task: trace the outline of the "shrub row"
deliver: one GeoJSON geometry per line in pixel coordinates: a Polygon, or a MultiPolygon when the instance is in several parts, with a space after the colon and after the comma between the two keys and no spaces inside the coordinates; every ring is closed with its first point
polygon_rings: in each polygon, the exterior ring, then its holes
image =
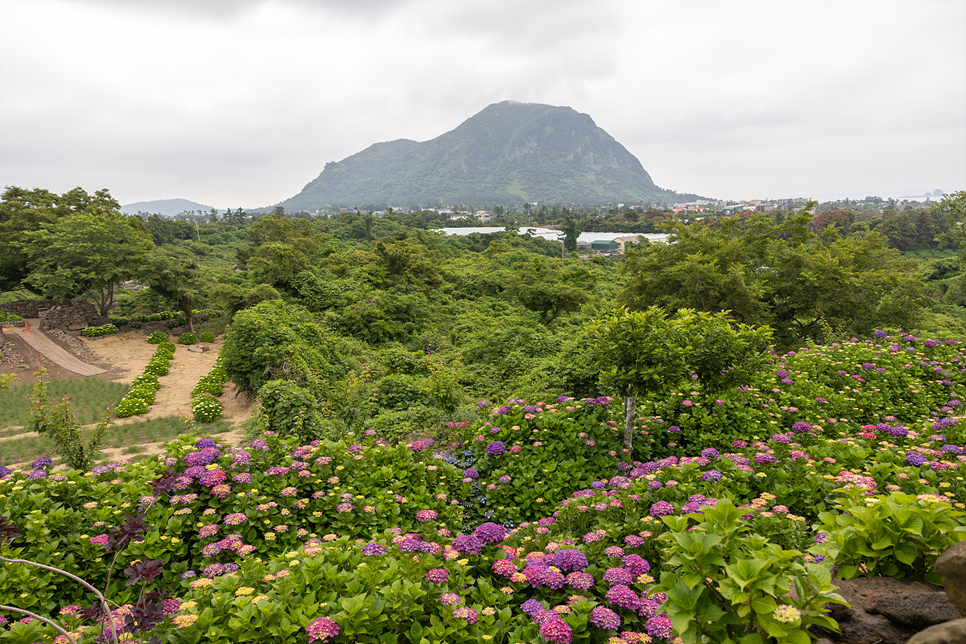
{"type": "Polygon", "coordinates": [[[148,335],[147,342],[151,344],[159,344],[168,340],[168,337],[166,333],[160,331],[156,331],[148,335]]]}
{"type": "Polygon", "coordinates": [[[122,418],[146,413],[155,399],[155,394],[160,385],[157,377],[167,375],[169,368],[169,363],[175,350],[175,344],[164,340],[159,346],[146,366],[143,373],[133,381],[129,390],[119,403],[115,414],[122,418]]]}
{"type": "MultiPolygon", "coordinates": [[[[157,322],[173,320],[180,318],[186,323],[187,319],[181,312],[173,311],[164,311],[162,312],[145,315],[134,315],[126,317],[111,317],[114,324],[118,326],[123,326],[127,324],[135,324],[157,322]]],[[[218,317],[222,315],[222,311],[215,309],[192,310],[192,316],[203,317],[206,319],[214,317],[218,317]]]]}
{"type": "Polygon", "coordinates": [[[114,324],[105,324],[107,325],[88,327],[82,331],[82,336],[89,338],[95,338],[117,333],[119,328],[114,324]]]}
{"type": "Polygon", "coordinates": [[[194,419],[200,422],[210,423],[221,418],[223,413],[222,403],[216,398],[222,394],[223,384],[227,378],[223,365],[223,357],[219,355],[210,371],[198,381],[191,393],[193,398],[192,409],[194,419]]]}

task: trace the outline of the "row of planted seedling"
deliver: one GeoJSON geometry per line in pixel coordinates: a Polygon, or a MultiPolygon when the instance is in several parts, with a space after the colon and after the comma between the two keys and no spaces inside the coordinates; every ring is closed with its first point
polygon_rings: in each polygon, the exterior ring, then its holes
{"type": "Polygon", "coordinates": [[[210,423],[222,417],[223,407],[217,397],[221,395],[224,383],[227,379],[227,375],[223,367],[223,357],[219,355],[210,371],[205,375],[201,377],[191,393],[192,397],[192,410],[194,419],[200,422],[210,423]]]}
{"type": "MultiPolygon", "coordinates": [[[[175,344],[168,341],[166,335],[162,334],[163,338],[145,368],[142,374],[133,381],[128,391],[117,406],[116,415],[120,418],[145,414],[154,402],[156,393],[160,386],[159,376],[164,376],[168,374],[172,357],[176,348],[175,344]]],[[[148,338],[148,342],[154,343],[157,334],[153,334],[148,338]]]]}

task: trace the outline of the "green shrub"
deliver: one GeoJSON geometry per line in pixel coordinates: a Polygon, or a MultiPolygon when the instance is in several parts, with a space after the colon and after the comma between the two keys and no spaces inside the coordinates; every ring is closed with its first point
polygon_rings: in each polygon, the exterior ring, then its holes
{"type": "Polygon", "coordinates": [[[186,331],[179,336],[178,341],[179,344],[188,345],[192,345],[197,343],[197,338],[194,333],[189,332],[191,331],[186,331]]]}
{"type": "Polygon", "coordinates": [[[0,390],[5,390],[10,388],[17,379],[16,375],[12,374],[0,374],[0,390]]]}
{"type": "Polygon", "coordinates": [[[837,623],[827,615],[826,603],[847,604],[834,590],[828,569],[820,565],[800,562],[802,552],[784,549],[753,532],[753,525],[741,519],[741,513],[730,500],[721,500],[712,507],[702,508],[702,512],[684,516],[662,517],[669,530],[657,538],[665,543],[666,559],[657,590],[667,593],[668,599],[663,607],[674,624],[675,630],[685,642],[720,641],[765,642],[762,632],[779,641],[794,644],[809,644],[808,628],[813,625],[834,629],[837,623]],[[788,594],[793,588],[796,595],[788,594]]]}
{"type": "Polygon", "coordinates": [[[222,403],[212,395],[208,393],[202,393],[194,399],[192,406],[193,418],[199,422],[208,423],[213,422],[221,418],[223,413],[222,403]]]}
{"type": "Polygon", "coordinates": [[[215,334],[210,331],[203,331],[199,336],[199,341],[202,342],[210,343],[215,341],[215,334]]]}
{"type": "Polygon", "coordinates": [[[159,344],[168,340],[168,337],[166,333],[160,331],[156,331],[148,335],[147,342],[151,344],[159,344]]]}
{"type": "Polygon", "coordinates": [[[364,423],[365,430],[374,430],[380,438],[394,444],[401,442],[410,435],[422,435],[435,426],[439,425],[445,418],[438,410],[427,407],[413,407],[408,409],[395,411],[386,411],[375,416],[364,423]]]}
{"type": "Polygon", "coordinates": [[[143,372],[159,376],[164,376],[168,374],[170,369],[169,360],[160,356],[155,356],[150,359],[143,372]]]}
{"type": "Polygon", "coordinates": [[[23,319],[22,317],[15,314],[7,314],[0,311],[0,322],[11,322],[22,321],[23,319]]]}
{"type": "Polygon", "coordinates": [[[966,538],[966,529],[956,520],[964,514],[948,506],[946,498],[935,499],[926,494],[920,499],[915,495],[897,492],[871,499],[864,496],[862,487],[844,490],[846,498],[834,504],[835,512],[819,513],[820,531],[828,535],[826,541],[813,547],[812,552],[823,555],[840,568],[840,578],[849,579],[860,575],[923,578],[934,583],[941,583],[941,576],[932,570],[939,554],[966,538]]]}
{"type": "Polygon", "coordinates": [[[426,394],[427,379],[405,374],[391,374],[376,381],[374,389],[374,398],[377,405],[385,409],[397,411],[428,404],[429,400],[426,394]]]}
{"type": "Polygon", "coordinates": [[[147,413],[150,403],[133,395],[129,395],[124,397],[118,405],[115,411],[116,417],[123,418],[147,413]]]}
{"type": "Polygon", "coordinates": [[[95,338],[116,333],[118,332],[118,327],[113,324],[105,324],[107,325],[92,327],[88,327],[82,331],[82,336],[90,338],[95,338]]]}
{"type": "Polygon", "coordinates": [[[160,387],[160,383],[156,375],[148,373],[143,373],[134,379],[130,387],[132,389],[143,385],[151,387],[156,390],[160,387]]]}

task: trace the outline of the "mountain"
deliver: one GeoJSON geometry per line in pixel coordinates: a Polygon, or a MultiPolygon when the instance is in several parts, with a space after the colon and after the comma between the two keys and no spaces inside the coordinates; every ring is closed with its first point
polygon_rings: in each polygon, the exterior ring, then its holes
{"type": "Polygon", "coordinates": [[[201,211],[208,214],[212,207],[188,200],[184,199],[165,199],[163,200],[158,200],[139,202],[123,205],[121,207],[122,212],[129,214],[137,214],[139,211],[151,214],[157,213],[165,217],[173,217],[182,212],[188,210],[201,211]]]}
{"type": "Polygon", "coordinates": [[[552,203],[666,203],[696,198],[657,187],[638,159],[586,115],[567,107],[504,101],[488,106],[453,130],[429,141],[417,142],[403,139],[375,144],[338,162],[326,163],[321,174],[294,197],[280,203],[288,211],[315,211],[325,206],[342,205],[385,204],[402,206],[539,202],[552,203]]]}

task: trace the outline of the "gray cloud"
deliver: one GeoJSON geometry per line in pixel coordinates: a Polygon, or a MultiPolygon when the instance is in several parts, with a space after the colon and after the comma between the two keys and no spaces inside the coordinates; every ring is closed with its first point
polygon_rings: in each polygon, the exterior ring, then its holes
{"type": "Polygon", "coordinates": [[[399,138],[426,140],[453,128],[490,103],[507,99],[567,105],[586,113],[638,157],[660,186],[726,198],[963,189],[966,177],[966,4],[955,2],[549,2],[449,1],[169,0],[0,0],[0,184],[56,189],[107,187],[123,202],[179,196],[222,207],[270,205],[294,194],[331,160],[341,159],[375,142],[399,138]]]}

